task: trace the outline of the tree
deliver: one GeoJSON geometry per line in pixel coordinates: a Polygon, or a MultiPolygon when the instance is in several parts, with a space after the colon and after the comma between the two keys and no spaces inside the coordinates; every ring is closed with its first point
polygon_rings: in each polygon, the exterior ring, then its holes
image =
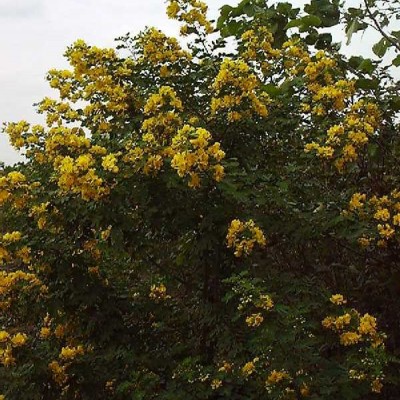
{"type": "Polygon", "coordinates": [[[46,98],[36,106],[46,116],[47,126],[33,126],[23,121],[5,126],[13,146],[26,152],[27,162],[0,170],[1,266],[0,392],[7,399],[298,399],[302,398],[327,399],[395,398],[400,392],[396,368],[399,344],[398,315],[399,236],[400,216],[396,84],[385,68],[361,58],[347,59],[338,52],[329,35],[317,29],[339,24],[341,12],[338,2],[312,2],[302,12],[283,2],[270,7],[263,1],[243,1],[236,7],[224,6],[216,26],[206,18],[207,5],[195,0],[173,0],[168,3],[167,14],[182,23],[181,34],[191,38],[187,49],[155,28],[119,39],[118,50],[97,48],[79,40],[65,51],[71,69],[49,71],[47,80],[59,93],[59,99],[46,98]]]}

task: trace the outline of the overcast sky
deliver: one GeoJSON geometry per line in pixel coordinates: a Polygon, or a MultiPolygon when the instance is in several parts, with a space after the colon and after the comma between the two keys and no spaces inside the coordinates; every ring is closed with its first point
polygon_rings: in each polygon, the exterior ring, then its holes
{"type": "MultiPolygon", "coordinates": [[[[0,0],[0,126],[5,122],[18,121],[25,118],[28,122],[39,123],[43,120],[36,114],[32,104],[39,101],[46,96],[56,96],[50,89],[44,78],[47,71],[52,68],[67,68],[63,55],[65,48],[80,37],[90,44],[102,47],[114,46],[114,38],[129,32],[136,34],[146,26],[156,26],[170,35],[178,35],[178,24],[168,19],[165,13],[165,0],[0,0]]],[[[0,134],[0,160],[8,164],[19,160],[18,155],[8,144],[8,139],[4,134],[0,134]]],[[[208,0],[211,16],[216,17],[221,6],[225,4],[237,5],[238,0],[208,0]]],[[[294,0],[295,5],[305,2],[302,0],[294,0]]]]}

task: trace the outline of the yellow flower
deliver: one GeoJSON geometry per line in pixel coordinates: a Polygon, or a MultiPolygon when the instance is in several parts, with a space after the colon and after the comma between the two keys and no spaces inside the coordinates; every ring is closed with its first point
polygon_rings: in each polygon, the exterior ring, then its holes
{"type": "Polygon", "coordinates": [[[219,379],[213,379],[211,383],[211,388],[214,390],[218,389],[222,384],[222,381],[219,379]]]}
{"type": "Polygon", "coordinates": [[[217,182],[223,181],[222,180],[225,174],[224,172],[224,168],[223,166],[218,164],[214,168],[214,180],[217,182]]]}
{"type": "Polygon", "coordinates": [[[200,187],[200,179],[198,174],[193,172],[191,172],[189,173],[190,177],[190,180],[188,184],[188,186],[192,188],[196,188],[200,187]]]}
{"type": "Polygon", "coordinates": [[[223,365],[217,370],[220,372],[224,372],[228,373],[232,371],[232,364],[229,363],[225,361],[221,364],[223,365]]]}
{"type": "Polygon", "coordinates": [[[384,209],[379,209],[375,212],[374,217],[374,219],[384,221],[388,221],[390,218],[390,213],[388,209],[386,208],[382,208],[384,209]]]}
{"type": "Polygon", "coordinates": [[[359,242],[360,246],[364,247],[368,247],[370,244],[371,240],[369,238],[365,237],[362,237],[358,239],[358,244],[359,242]]]}
{"type": "Polygon", "coordinates": [[[338,305],[346,304],[347,302],[347,300],[343,297],[344,296],[340,294],[336,294],[331,296],[330,300],[333,304],[338,305]]]}
{"type": "Polygon", "coordinates": [[[15,232],[10,232],[3,235],[2,239],[5,243],[6,242],[10,243],[19,241],[21,238],[22,237],[21,232],[17,231],[13,231],[15,232]]]}
{"type": "Polygon", "coordinates": [[[27,339],[27,335],[26,334],[18,333],[12,337],[11,341],[14,346],[17,347],[21,346],[25,344],[27,339]]]}
{"type": "Polygon", "coordinates": [[[7,174],[8,178],[12,184],[17,184],[22,183],[26,181],[26,177],[21,172],[15,171],[13,171],[7,174]]]}
{"type": "Polygon", "coordinates": [[[255,372],[256,368],[254,364],[254,362],[248,362],[242,367],[241,371],[243,375],[248,376],[255,372]]]}
{"type": "Polygon", "coordinates": [[[251,315],[246,318],[246,324],[250,327],[256,327],[260,326],[264,319],[261,313],[256,313],[251,315]]]}
{"type": "Polygon", "coordinates": [[[334,320],[334,324],[335,328],[339,330],[344,328],[345,326],[350,324],[351,320],[351,315],[348,313],[338,317],[334,320]]]}
{"type": "Polygon", "coordinates": [[[167,290],[166,286],[162,283],[158,285],[151,285],[149,297],[150,298],[156,301],[162,301],[171,298],[171,296],[169,295],[167,295],[167,290]]]}
{"type": "Polygon", "coordinates": [[[4,331],[0,331],[0,342],[5,342],[9,337],[10,336],[9,333],[3,330],[4,331]]]}
{"type": "Polygon", "coordinates": [[[54,332],[55,336],[59,339],[63,337],[65,334],[65,327],[63,325],[59,324],[58,324],[55,329],[54,332]]]}
{"type": "Polygon", "coordinates": [[[335,321],[335,318],[331,316],[324,318],[324,320],[322,322],[322,326],[328,329],[332,329],[334,325],[335,321]]]}
{"type": "Polygon", "coordinates": [[[353,211],[364,206],[364,203],[366,199],[366,194],[356,193],[351,197],[349,204],[349,208],[352,212],[353,211]]]}
{"type": "Polygon", "coordinates": [[[340,335],[340,343],[345,346],[356,344],[361,340],[361,335],[356,332],[345,332],[340,335]]]}
{"type": "Polygon", "coordinates": [[[379,234],[379,235],[385,239],[389,239],[393,237],[395,233],[395,230],[387,223],[383,225],[382,224],[378,224],[377,227],[379,234]]]}
{"type": "Polygon", "coordinates": [[[254,221],[250,220],[246,222],[242,222],[236,219],[232,221],[230,226],[226,237],[227,241],[227,248],[234,248],[234,255],[237,257],[241,257],[243,254],[248,255],[252,252],[255,244],[257,244],[261,247],[264,247],[266,244],[266,240],[264,235],[261,229],[255,225],[254,221]]]}
{"type": "Polygon", "coordinates": [[[381,393],[381,389],[383,388],[383,384],[381,383],[380,379],[376,378],[376,379],[372,381],[371,386],[371,391],[375,393],[381,393]]]}
{"type": "Polygon", "coordinates": [[[256,301],[255,304],[256,307],[261,308],[265,310],[271,310],[269,309],[273,308],[274,304],[270,296],[268,295],[260,295],[259,300],[256,301]]]}
{"type": "Polygon", "coordinates": [[[117,173],[119,170],[118,166],[116,165],[117,161],[117,158],[115,154],[109,154],[103,157],[102,158],[102,167],[107,171],[114,172],[112,173],[117,173]]]}
{"type": "Polygon", "coordinates": [[[42,327],[40,333],[40,338],[46,339],[47,338],[51,335],[51,331],[50,328],[46,327],[42,327]]]}
{"type": "Polygon", "coordinates": [[[269,385],[272,385],[280,382],[285,379],[287,379],[290,377],[288,373],[286,371],[282,370],[281,371],[273,370],[268,377],[266,382],[268,386],[269,385]]]}
{"type": "Polygon", "coordinates": [[[60,385],[64,384],[67,379],[67,376],[65,372],[65,367],[60,365],[57,361],[51,361],[48,366],[52,373],[55,381],[57,383],[60,385]]]}
{"type": "Polygon", "coordinates": [[[80,346],[74,347],[67,346],[62,348],[59,357],[62,359],[73,359],[77,356],[85,354],[84,353],[84,351],[83,346],[79,345],[80,346]]]}
{"type": "Polygon", "coordinates": [[[377,323],[376,322],[376,318],[367,313],[368,314],[365,314],[360,318],[358,330],[360,334],[365,335],[371,335],[371,336],[376,334],[377,323]]]}
{"type": "Polygon", "coordinates": [[[300,388],[300,394],[304,397],[308,397],[310,394],[310,390],[307,384],[305,383],[304,382],[300,388]]]}

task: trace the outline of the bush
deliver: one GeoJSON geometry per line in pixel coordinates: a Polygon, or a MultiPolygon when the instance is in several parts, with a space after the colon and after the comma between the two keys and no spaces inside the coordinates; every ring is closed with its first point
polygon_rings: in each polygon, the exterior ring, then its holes
{"type": "Polygon", "coordinates": [[[119,39],[118,51],[93,47],[78,39],[65,53],[71,69],[49,71],[47,80],[60,93],[57,99],[46,98],[36,106],[46,117],[46,126],[32,125],[23,121],[5,126],[13,146],[26,152],[26,162],[0,170],[0,308],[0,391],[5,399],[302,399],[337,399],[396,398],[400,393],[396,366],[400,339],[398,325],[400,219],[398,109],[397,83],[380,63],[357,56],[346,60],[323,28],[338,24],[343,11],[335,2],[312,2],[303,12],[284,2],[269,7],[262,1],[243,1],[236,7],[224,6],[217,24],[206,18],[207,7],[198,0],[169,1],[167,14],[182,23],[181,35],[190,37],[187,49],[155,28],[119,39]]]}

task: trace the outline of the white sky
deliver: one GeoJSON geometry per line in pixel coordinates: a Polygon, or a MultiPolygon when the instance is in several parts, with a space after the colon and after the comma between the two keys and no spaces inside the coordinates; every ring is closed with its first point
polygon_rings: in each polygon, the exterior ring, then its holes
{"type": "MultiPolygon", "coordinates": [[[[0,126],[5,122],[14,122],[24,119],[32,123],[42,122],[41,116],[36,115],[33,104],[46,96],[56,96],[45,80],[46,72],[52,68],[63,68],[68,67],[62,56],[67,46],[80,37],[90,44],[102,47],[111,47],[115,45],[114,38],[130,32],[135,35],[146,26],[155,26],[170,35],[176,36],[178,32],[178,24],[168,19],[165,13],[165,0],[0,0],[0,126]]],[[[16,152],[8,145],[8,140],[5,134],[0,134],[0,160],[10,165],[20,159],[16,152]]],[[[236,5],[240,0],[208,0],[211,17],[216,17],[221,6],[225,4],[236,5]]],[[[291,2],[297,5],[306,1],[295,0],[291,2]]],[[[356,0],[346,0],[350,3],[356,0]]]]}

